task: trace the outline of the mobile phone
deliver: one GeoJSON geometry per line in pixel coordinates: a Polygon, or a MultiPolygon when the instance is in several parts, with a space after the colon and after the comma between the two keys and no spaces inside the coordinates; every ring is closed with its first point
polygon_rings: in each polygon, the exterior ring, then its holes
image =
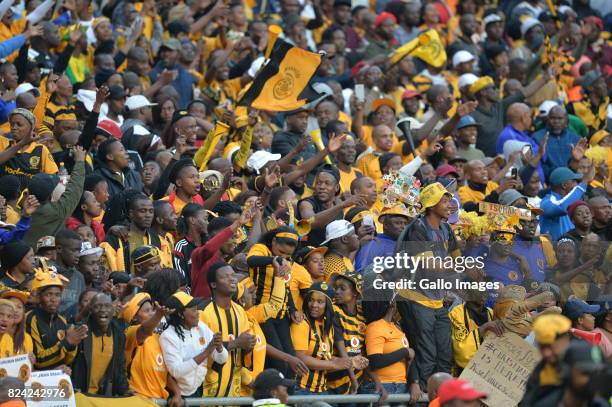
{"type": "Polygon", "coordinates": [[[364,102],[365,100],[365,89],[363,84],[356,84],[355,87],[355,93],[356,99],[360,102],[364,102]]]}
{"type": "Polygon", "coordinates": [[[363,219],[363,224],[366,225],[374,227],[374,221],[372,215],[365,215],[363,219]]]}
{"type": "Polygon", "coordinates": [[[516,168],[512,168],[511,171],[511,178],[516,179],[518,179],[518,169],[516,168]]]}

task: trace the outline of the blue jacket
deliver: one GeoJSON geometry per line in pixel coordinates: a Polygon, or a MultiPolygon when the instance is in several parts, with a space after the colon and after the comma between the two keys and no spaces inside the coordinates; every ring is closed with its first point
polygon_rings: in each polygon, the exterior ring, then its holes
{"type": "MultiPolygon", "coordinates": [[[[177,70],[178,74],[175,80],[171,84],[179,94],[180,100],[179,99],[180,109],[185,109],[193,98],[193,91],[194,79],[192,75],[182,67],[177,64],[172,70],[177,70]]],[[[154,66],[149,75],[152,82],[155,82],[160,74],[165,68],[164,63],[161,61],[154,66]]]]}
{"type": "MultiPolygon", "coordinates": [[[[567,128],[557,135],[556,135],[551,132],[546,147],[546,153],[541,162],[544,173],[547,179],[554,168],[567,166],[568,162],[571,157],[571,153],[572,145],[575,145],[582,138],[567,128]]],[[[539,144],[548,130],[546,128],[533,133],[533,139],[539,144]]]]}
{"type": "Polygon", "coordinates": [[[5,245],[12,241],[18,240],[22,240],[25,234],[30,228],[30,217],[21,217],[17,223],[14,228],[0,228],[0,245],[5,245]]]}
{"type": "Polygon", "coordinates": [[[381,234],[378,235],[372,240],[364,244],[357,253],[355,259],[355,270],[361,274],[365,268],[374,263],[374,257],[393,257],[395,254],[395,249],[396,241],[387,235],[381,234]]]}
{"type": "Polygon", "coordinates": [[[581,199],[583,195],[586,191],[587,187],[584,183],[580,183],[570,191],[567,195],[563,196],[555,192],[551,192],[544,197],[541,202],[540,207],[543,211],[540,220],[541,233],[546,233],[550,234],[553,240],[557,240],[565,233],[574,228],[566,209],[573,203],[581,199]]]}

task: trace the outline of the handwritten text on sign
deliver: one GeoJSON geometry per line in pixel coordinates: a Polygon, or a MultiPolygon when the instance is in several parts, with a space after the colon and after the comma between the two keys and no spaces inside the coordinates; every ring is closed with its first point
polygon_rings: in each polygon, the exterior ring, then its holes
{"type": "Polygon", "coordinates": [[[489,334],[478,351],[463,371],[460,377],[471,382],[477,389],[485,391],[490,395],[484,403],[491,407],[504,406],[509,407],[516,406],[522,398],[528,378],[534,367],[540,361],[540,355],[537,349],[515,334],[507,331],[501,338],[489,334]]]}

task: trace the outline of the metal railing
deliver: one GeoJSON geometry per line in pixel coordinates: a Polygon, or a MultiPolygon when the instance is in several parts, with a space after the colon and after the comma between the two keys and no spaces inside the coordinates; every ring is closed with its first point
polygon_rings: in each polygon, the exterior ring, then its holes
{"type": "MultiPolygon", "coordinates": [[[[314,395],[290,396],[288,402],[289,405],[312,403],[317,402],[323,402],[333,404],[367,404],[372,405],[378,403],[381,395],[374,394],[337,395],[331,394],[329,395],[314,395]]],[[[185,399],[185,407],[194,406],[221,406],[228,405],[232,406],[241,405],[251,405],[254,399],[250,397],[232,397],[210,398],[193,398],[185,399]]],[[[404,393],[402,394],[392,394],[387,397],[384,403],[407,403],[410,399],[410,393],[404,393]]],[[[155,403],[161,406],[167,406],[166,400],[158,399],[152,399],[155,403]]],[[[427,402],[428,398],[425,393],[418,402],[427,402]]]]}

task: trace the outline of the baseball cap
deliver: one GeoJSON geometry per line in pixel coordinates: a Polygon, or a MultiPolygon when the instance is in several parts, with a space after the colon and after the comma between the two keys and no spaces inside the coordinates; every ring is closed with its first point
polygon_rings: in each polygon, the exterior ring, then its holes
{"type": "Polygon", "coordinates": [[[415,97],[421,97],[421,95],[418,91],[411,89],[407,89],[402,95],[402,100],[409,99],[415,97]]]}
{"type": "Polygon", "coordinates": [[[464,162],[464,163],[468,161],[468,160],[461,156],[455,156],[448,159],[448,163],[452,165],[455,162],[464,162]]]}
{"type": "Polygon", "coordinates": [[[605,367],[605,359],[599,347],[593,346],[587,342],[583,341],[577,341],[570,344],[570,345],[566,350],[563,357],[563,362],[567,365],[583,372],[589,372],[594,373],[599,371],[605,367]]]}
{"type": "Polygon", "coordinates": [[[531,17],[522,22],[520,27],[521,35],[524,37],[529,30],[538,25],[542,26],[541,22],[535,18],[531,17]]]}
{"type": "Polygon", "coordinates": [[[550,100],[546,100],[539,105],[538,112],[539,116],[543,117],[547,117],[549,113],[552,108],[559,105],[556,101],[550,100]]]}
{"type": "Polygon", "coordinates": [[[131,256],[132,258],[133,265],[139,265],[147,261],[160,256],[160,253],[158,248],[154,246],[141,246],[134,250],[131,256]]]}
{"type": "Polygon", "coordinates": [[[103,249],[99,247],[93,247],[91,243],[92,242],[87,241],[86,242],[82,242],[79,257],[90,255],[94,255],[98,257],[100,257],[103,253],[103,249]]]}
{"type": "Polygon", "coordinates": [[[462,63],[463,63],[476,60],[475,59],[475,57],[469,52],[465,50],[460,50],[453,55],[452,61],[453,67],[456,67],[462,63]]]}
{"type": "Polygon", "coordinates": [[[601,71],[596,70],[592,70],[587,73],[583,78],[583,85],[582,83],[583,88],[589,87],[593,85],[593,83],[599,79],[602,75],[601,71]]]}
{"type": "Polygon", "coordinates": [[[438,397],[441,404],[443,404],[453,400],[472,401],[487,397],[487,393],[477,390],[467,381],[460,379],[451,379],[441,384],[438,390],[438,397]]]}
{"type": "Polygon", "coordinates": [[[130,323],[134,318],[144,303],[151,300],[150,294],[143,292],[139,292],[132,297],[124,306],[120,316],[125,322],[130,323]]]}
{"type": "Polygon", "coordinates": [[[458,81],[458,85],[460,89],[466,86],[469,86],[476,82],[479,78],[475,75],[471,73],[465,73],[460,76],[458,81]]]}
{"type": "Polygon", "coordinates": [[[494,14],[490,14],[483,19],[483,22],[486,28],[486,25],[497,22],[501,22],[504,20],[503,19],[500,15],[493,13],[494,14]]]}
{"type": "Polygon", "coordinates": [[[177,309],[181,309],[188,308],[198,306],[203,302],[199,299],[195,298],[183,291],[178,291],[169,297],[165,304],[168,308],[177,309]]]}
{"type": "Polygon", "coordinates": [[[568,300],[563,309],[563,314],[569,318],[570,320],[574,320],[585,314],[595,314],[599,312],[601,308],[598,304],[591,305],[582,300],[576,299],[568,300]]]}
{"type": "Polygon", "coordinates": [[[549,345],[555,342],[558,336],[569,332],[571,325],[571,321],[565,316],[557,314],[545,314],[537,317],[534,322],[532,327],[535,337],[536,342],[541,345],[549,345]]]}
{"type": "Polygon", "coordinates": [[[114,85],[109,88],[109,99],[114,100],[121,100],[125,98],[126,94],[122,86],[114,85]]]}
{"type": "Polygon", "coordinates": [[[433,207],[438,204],[444,195],[453,196],[448,190],[447,191],[441,183],[436,182],[426,186],[421,190],[420,197],[421,202],[422,206],[422,211],[428,208],[433,207]]]}
{"type": "Polygon", "coordinates": [[[55,237],[53,236],[43,236],[37,240],[36,249],[37,251],[41,249],[48,248],[55,248],[55,237]]]}
{"type": "Polygon", "coordinates": [[[400,216],[405,218],[409,220],[409,221],[413,219],[408,212],[406,208],[402,205],[395,205],[395,206],[388,208],[384,208],[380,213],[378,217],[378,221],[382,223],[382,219],[386,216],[400,216]]]}
{"type": "Polygon", "coordinates": [[[309,256],[317,252],[323,255],[328,251],[328,248],[324,246],[317,247],[311,246],[305,246],[296,251],[294,255],[294,259],[298,264],[303,265],[306,261],[309,256]]]}
{"type": "Polygon", "coordinates": [[[459,177],[459,175],[456,168],[453,166],[449,164],[443,164],[437,168],[435,172],[438,177],[445,177],[450,174],[455,174],[455,176],[459,177]]]}
{"type": "Polygon", "coordinates": [[[582,175],[574,172],[567,167],[559,167],[552,171],[549,178],[551,185],[555,186],[563,184],[565,182],[572,180],[582,180],[582,175]]]}
{"type": "Polygon", "coordinates": [[[498,200],[499,204],[503,205],[510,206],[517,200],[521,198],[523,198],[527,199],[528,198],[515,189],[509,189],[507,190],[506,190],[500,194],[498,200]]]}
{"type": "Polygon", "coordinates": [[[126,102],[126,106],[128,110],[136,110],[145,107],[157,106],[157,103],[151,103],[145,96],[141,95],[134,95],[127,98],[126,102]]]}
{"type": "Polygon", "coordinates": [[[258,394],[267,394],[276,387],[279,386],[291,387],[295,384],[295,380],[286,379],[282,373],[275,369],[266,369],[259,374],[255,379],[253,385],[254,392],[258,394]]]}
{"type": "Polygon", "coordinates": [[[306,291],[308,293],[315,291],[324,294],[331,302],[335,295],[335,291],[332,286],[330,282],[330,284],[324,281],[322,282],[318,282],[311,285],[306,291]]]}
{"type": "Polygon", "coordinates": [[[396,109],[396,106],[395,101],[389,98],[376,98],[372,103],[371,110],[372,112],[376,112],[382,105],[390,107],[395,113],[396,109]]]}
{"type": "Polygon", "coordinates": [[[36,97],[37,95],[37,98],[40,94],[39,90],[30,83],[26,82],[24,83],[20,83],[15,90],[15,96],[17,97],[22,94],[31,91],[33,91],[36,97]]]}
{"type": "Polygon", "coordinates": [[[171,50],[177,51],[180,47],[180,42],[176,39],[169,39],[162,42],[161,47],[167,48],[171,50]]]}
{"type": "Polygon", "coordinates": [[[470,115],[466,115],[466,116],[461,117],[456,127],[457,130],[467,127],[474,126],[479,126],[480,124],[476,122],[476,120],[471,116],[470,115]]]}
{"type": "Polygon", "coordinates": [[[486,88],[490,87],[495,86],[494,81],[490,76],[485,76],[480,78],[471,85],[469,89],[470,93],[474,95],[480,91],[486,88]]]}
{"type": "Polygon", "coordinates": [[[117,139],[122,139],[122,133],[120,127],[116,123],[108,119],[100,121],[97,125],[97,129],[101,130],[106,135],[109,137],[113,137],[117,139]]]}
{"type": "Polygon", "coordinates": [[[326,226],[326,240],[322,244],[326,244],[332,240],[340,238],[355,232],[355,228],[351,223],[346,220],[342,219],[333,221],[326,226]]]}
{"type": "Polygon", "coordinates": [[[265,166],[268,162],[273,161],[279,160],[282,156],[281,154],[275,154],[268,152],[264,150],[258,150],[252,154],[247,160],[247,166],[255,170],[259,174],[259,170],[265,166]]]}

